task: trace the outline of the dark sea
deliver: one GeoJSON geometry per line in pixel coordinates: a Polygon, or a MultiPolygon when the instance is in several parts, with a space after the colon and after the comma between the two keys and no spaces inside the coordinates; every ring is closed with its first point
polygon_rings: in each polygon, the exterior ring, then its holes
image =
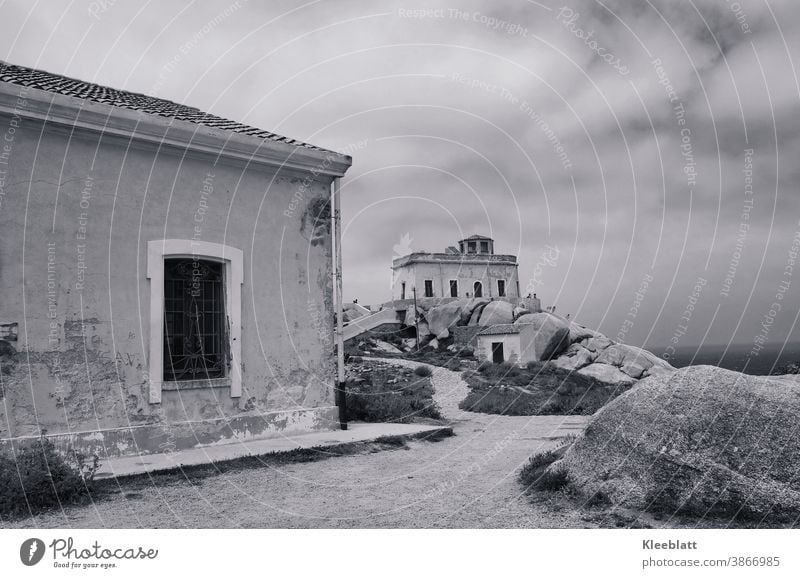
{"type": "MultiPolygon", "coordinates": [[[[752,344],[714,345],[705,345],[693,347],[679,347],[668,360],[675,367],[684,367],[690,365],[712,365],[753,375],[773,375],[786,373],[785,367],[792,362],[800,362],[800,343],[777,344],[766,344],[757,355],[751,354],[752,344]]],[[[651,348],[652,352],[660,356],[664,353],[663,348],[651,348]]]]}

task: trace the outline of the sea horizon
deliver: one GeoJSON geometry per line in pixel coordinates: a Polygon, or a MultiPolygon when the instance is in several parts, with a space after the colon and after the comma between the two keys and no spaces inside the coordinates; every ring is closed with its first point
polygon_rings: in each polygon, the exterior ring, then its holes
{"type": "Polygon", "coordinates": [[[648,350],[664,359],[674,366],[680,368],[692,365],[711,365],[752,375],[775,375],[784,374],[787,365],[794,362],[800,362],[800,341],[786,343],[778,342],[771,344],[766,344],[755,354],[753,343],[709,344],[680,346],[675,348],[670,355],[664,356],[668,346],[662,345],[644,347],[648,350]]]}

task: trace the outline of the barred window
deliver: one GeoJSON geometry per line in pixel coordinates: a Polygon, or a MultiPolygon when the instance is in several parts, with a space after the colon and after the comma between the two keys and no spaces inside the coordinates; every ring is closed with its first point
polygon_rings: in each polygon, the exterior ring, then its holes
{"type": "Polygon", "coordinates": [[[165,274],[164,279],[164,381],[206,380],[225,377],[227,363],[225,314],[224,310],[223,265],[219,262],[189,258],[164,259],[165,274]]]}

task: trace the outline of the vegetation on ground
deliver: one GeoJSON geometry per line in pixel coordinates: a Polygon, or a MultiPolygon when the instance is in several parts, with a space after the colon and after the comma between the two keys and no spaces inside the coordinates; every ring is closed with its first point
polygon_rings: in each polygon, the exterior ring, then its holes
{"type": "Polygon", "coordinates": [[[519,474],[519,481],[527,491],[533,490],[550,491],[560,490],[566,488],[568,484],[568,480],[565,472],[548,472],[547,468],[562,457],[564,453],[569,446],[569,442],[554,449],[538,453],[532,456],[528,462],[522,469],[519,474]]]}
{"type": "Polygon", "coordinates": [[[68,504],[80,503],[89,499],[94,488],[94,476],[100,465],[96,455],[90,457],[71,450],[66,457],[61,455],[50,440],[43,436],[26,445],[15,449],[6,454],[0,454],[0,519],[35,514],[68,504]]]}
{"type": "Polygon", "coordinates": [[[433,399],[434,390],[428,368],[424,368],[420,372],[358,357],[353,357],[348,368],[349,377],[346,383],[346,398],[348,419],[356,421],[379,422],[395,422],[406,423],[428,419],[441,419],[441,414],[433,399]]]}
{"type": "Polygon", "coordinates": [[[560,368],[546,362],[532,362],[523,368],[511,363],[497,364],[484,362],[474,371],[464,371],[463,376],[471,391],[460,405],[461,409],[484,413],[521,416],[540,415],[591,415],[614,398],[628,390],[630,386],[610,385],[585,375],[560,368]]]}

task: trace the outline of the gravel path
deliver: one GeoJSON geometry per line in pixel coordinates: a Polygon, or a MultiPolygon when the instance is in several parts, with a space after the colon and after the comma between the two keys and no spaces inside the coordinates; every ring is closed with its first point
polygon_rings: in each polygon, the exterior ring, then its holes
{"type": "Polygon", "coordinates": [[[459,373],[443,368],[409,360],[390,358],[368,358],[412,369],[422,366],[428,366],[432,371],[432,381],[435,392],[433,398],[438,407],[443,418],[451,422],[463,420],[476,415],[459,409],[458,404],[468,395],[468,388],[459,373]]]}
{"type": "MultiPolygon", "coordinates": [[[[456,407],[468,390],[459,373],[432,366],[435,399],[445,418],[452,423],[456,436],[437,442],[412,442],[404,449],[341,457],[328,460],[230,472],[197,480],[181,480],[157,488],[152,486],[108,498],[90,506],[68,508],[65,512],[50,514],[16,523],[10,527],[307,527],[311,528],[378,527],[406,528],[425,527],[588,527],[576,511],[560,510],[545,502],[535,503],[522,494],[515,475],[532,454],[556,446],[559,438],[582,431],[588,418],[577,416],[510,417],[464,412],[456,407]]],[[[419,363],[386,358],[382,361],[413,367],[419,363]]]]}

